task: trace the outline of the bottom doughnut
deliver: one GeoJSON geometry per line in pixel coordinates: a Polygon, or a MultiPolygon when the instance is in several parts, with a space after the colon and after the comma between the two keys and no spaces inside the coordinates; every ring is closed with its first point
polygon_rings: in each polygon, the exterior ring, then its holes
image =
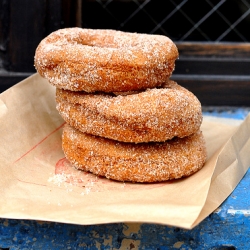
{"type": "Polygon", "coordinates": [[[66,158],[70,161],[72,165],[79,169],[90,172],[99,176],[104,176],[107,178],[119,181],[140,182],[157,182],[180,178],[191,175],[203,167],[206,160],[206,152],[205,141],[201,131],[184,138],[176,138],[163,142],[141,143],[137,144],[120,142],[113,140],[87,134],[79,131],[67,124],[63,127],[62,143],[62,147],[66,158]]]}

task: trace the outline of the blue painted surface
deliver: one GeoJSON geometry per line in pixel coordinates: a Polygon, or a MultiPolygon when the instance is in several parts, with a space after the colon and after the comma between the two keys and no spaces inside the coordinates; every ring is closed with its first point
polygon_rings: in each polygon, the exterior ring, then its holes
{"type": "Polygon", "coordinates": [[[243,120],[250,112],[250,108],[248,107],[241,108],[233,107],[222,107],[218,106],[220,107],[203,107],[203,115],[209,115],[217,117],[230,118],[243,120]]]}
{"type": "MultiPolygon", "coordinates": [[[[122,223],[84,226],[64,224],[58,223],[8,219],[0,219],[0,248],[5,249],[20,249],[24,250],[29,249],[90,249],[155,249],[159,250],[172,249],[191,250],[189,249],[234,250],[232,249],[243,250],[250,249],[250,171],[249,169],[243,179],[232,193],[218,209],[192,230],[187,230],[178,228],[152,224],[122,223]]],[[[228,109],[214,108],[204,110],[204,115],[211,115],[230,118],[244,119],[250,110],[245,108],[239,109],[228,109]]]]}

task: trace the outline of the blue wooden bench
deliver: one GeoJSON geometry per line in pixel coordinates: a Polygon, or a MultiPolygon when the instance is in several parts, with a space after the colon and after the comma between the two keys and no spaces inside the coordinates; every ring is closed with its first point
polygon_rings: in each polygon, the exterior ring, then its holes
{"type": "MultiPolygon", "coordinates": [[[[162,249],[175,249],[188,250],[192,249],[231,250],[235,249],[240,250],[245,250],[250,249],[250,170],[248,170],[243,179],[232,193],[218,209],[192,230],[188,230],[161,225],[137,223],[121,223],[98,225],[92,225],[84,226],[51,222],[34,221],[30,220],[0,219],[0,249],[30,249],[132,249],[162,249]]],[[[244,119],[250,110],[242,108],[230,108],[204,108],[204,115],[210,115],[240,119],[244,119]]]]}

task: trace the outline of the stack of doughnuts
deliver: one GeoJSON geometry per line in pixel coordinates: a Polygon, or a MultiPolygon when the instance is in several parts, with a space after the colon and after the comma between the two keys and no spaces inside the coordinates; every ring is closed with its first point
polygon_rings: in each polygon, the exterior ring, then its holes
{"type": "Polygon", "coordinates": [[[54,32],[41,41],[36,50],[35,57],[35,67],[40,75],[47,79],[49,83],[56,87],[56,108],[66,123],[63,129],[62,140],[62,146],[65,156],[76,168],[119,181],[144,182],[156,182],[179,178],[191,175],[203,167],[206,159],[206,150],[204,138],[200,129],[202,118],[201,104],[194,94],[170,79],[175,66],[175,62],[178,57],[178,51],[176,46],[167,36],[132,33],[112,30],[99,30],[76,28],[66,28],[54,32]]]}

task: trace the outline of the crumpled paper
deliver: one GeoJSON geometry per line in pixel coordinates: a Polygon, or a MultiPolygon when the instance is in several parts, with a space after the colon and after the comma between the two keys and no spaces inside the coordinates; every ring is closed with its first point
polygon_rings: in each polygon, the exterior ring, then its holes
{"type": "Polygon", "coordinates": [[[55,108],[55,88],[37,74],[35,74],[12,87],[0,95],[0,133],[1,137],[0,152],[0,171],[1,175],[0,184],[0,217],[12,219],[27,219],[79,224],[84,225],[121,222],[151,223],[169,225],[189,229],[193,228],[217,208],[228,196],[232,192],[246,172],[250,164],[250,156],[249,152],[250,144],[250,115],[243,121],[208,117],[204,117],[201,128],[206,140],[208,155],[207,161],[204,167],[192,176],[177,180],[151,184],[117,182],[74,169],[65,158],[61,148],[61,135],[64,122],[55,108]]]}

